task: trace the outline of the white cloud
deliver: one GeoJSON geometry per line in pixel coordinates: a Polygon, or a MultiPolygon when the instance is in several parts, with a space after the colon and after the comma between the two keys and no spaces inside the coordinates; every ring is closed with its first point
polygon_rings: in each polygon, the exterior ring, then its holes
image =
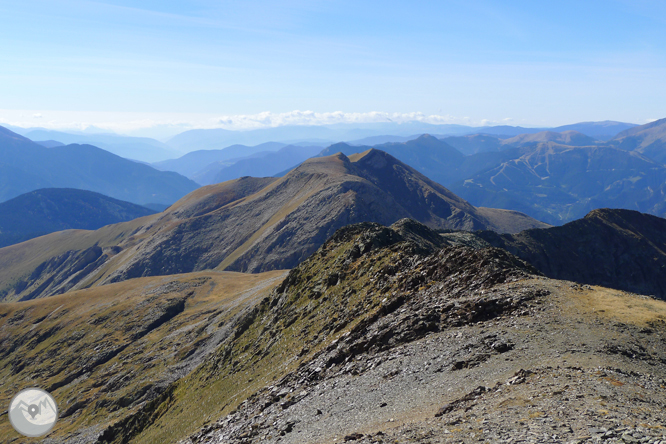
{"type": "Polygon", "coordinates": [[[456,123],[460,120],[448,115],[427,115],[421,112],[401,113],[391,113],[374,111],[363,113],[351,113],[339,111],[332,112],[294,111],[279,113],[265,112],[249,115],[228,115],[220,116],[217,120],[217,124],[221,127],[229,129],[251,129],[292,125],[328,125],[344,123],[354,123],[358,124],[365,123],[388,122],[403,123],[416,121],[435,124],[456,123]]]}
{"type": "Polygon", "coordinates": [[[345,112],[341,111],[321,112],[296,110],[282,113],[264,112],[253,114],[222,115],[218,114],[174,113],[97,112],[81,112],[48,110],[48,120],[44,119],[42,111],[32,110],[0,110],[0,124],[7,124],[26,128],[35,126],[34,119],[40,118],[39,126],[47,129],[83,131],[91,127],[123,134],[140,135],[159,138],[166,138],[181,132],[192,129],[221,128],[231,130],[246,130],[293,125],[361,124],[383,122],[405,123],[410,122],[420,122],[434,124],[460,124],[474,126],[481,126],[506,123],[513,120],[509,118],[495,120],[487,119],[479,120],[468,117],[458,117],[446,114],[428,114],[421,112],[411,112],[407,113],[372,111],[368,112],[345,112]]]}

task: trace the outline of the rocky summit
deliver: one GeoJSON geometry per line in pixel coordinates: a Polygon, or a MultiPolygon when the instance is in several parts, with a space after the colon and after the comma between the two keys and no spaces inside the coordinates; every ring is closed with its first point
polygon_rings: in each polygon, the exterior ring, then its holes
{"type": "Polygon", "coordinates": [[[208,272],[136,279],[38,300],[0,305],[3,395],[8,400],[13,388],[29,384],[48,387],[65,413],[47,443],[119,442],[244,443],[272,442],[317,443],[354,442],[658,442],[666,439],[662,418],[666,402],[666,302],[615,290],[547,278],[532,266],[502,249],[480,245],[480,238],[462,233],[439,233],[416,221],[401,220],[389,227],[374,223],[355,224],[339,230],[292,271],[250,275],[225,272],[208,272]]]}
{"type": "Polygon", "coordinates": [[[493,230],[512,232],[546,225],[517,212],[475,207],[383,151],[370,150],[350,157],[340,154],[310,159],[281,179],[246,177],[198,189],[159,214],[105,227],[96,231],[61,232],[0,250],[0,263],[9,265],[0,270],[0,298],[7,300],[26,300],[146,276],[168,275],[211,269],[247,272],[257,272],[292,268],[309,256],[339,228],[353,223],[373,222],[389,225],[407,216],[435,229],[493,230]]]}

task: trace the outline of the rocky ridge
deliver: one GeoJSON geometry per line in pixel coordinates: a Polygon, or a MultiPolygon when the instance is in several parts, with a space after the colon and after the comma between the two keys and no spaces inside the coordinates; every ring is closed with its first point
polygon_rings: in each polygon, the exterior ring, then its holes
{"type": "MultiPolygon", "coordinates": [[[[316,255],[292,272],[265,303],[267,313],[254,319],[271,338],[281,334],[270,326],[281,318],[298,325],[298,319],[308,319],[309,312],[292,312],[297,299],[327,300],[341,284],[360,278],[354,269],[364,263],[372,284],[365,288],[366,316],[339,302],[338,313],[351,312],[361,320],[340,322],[340,314],[326,328],[343,332],[293,370],[248,398],[230,413],[190,436],[184,443],[323,442],[659,442],[666,437],[662,422],[666,398],[666,355],[661,344],[666,334],[666,304],[649,298],[538,277],[535,270],[499,249],[452,246],[424,256],[425,248],[403,243],[389,231],[375,226],[355,226],[335,235],[316,255]],[[328,257],[340,264],[323,274],[312,274],[314,262],[328,257]],[[389,251],[396,255],[386,265],[382,260],[389,251]],[[343,253],[335,250],[351,238],[343,253]]],[[[308,354],[307,345],[298,355],[308,354]]]]}
{"type": "MultiPolygon", "coordinates": [[[[309,259],[293,271],[258,308],[236,339],[242,343],[220,350],[212,362],[196,371],[191,378],[201,381],[242,373],[253,379],[255,370],[282,361],[285,373],[233,409],[234,403],[224,409],[231,412],[191,436],[186,442],[327,442],[361,440],[365,442],[453,442],[537,436],[541,442],[587,437],[588,429],[596,427],[609,437],[626,432],[660,437],[658,425],[666,394],[664,383],[666,358],[659,344],[665,333],[665,305],[645,298],[652,315],[624,318],[612,325],[592,313],[603,305],[615,317],[607,302],[637,304],[633,296],[536,277],[534,269],[499,249],[472,249],[453,245],[434,252],[430,244],[408,241],[394,230],[367,224],[341,230],[309,259]],[[637,395],[646,399],[641,415],[636,415],[630,403],[637,395]],[[562,387],[557,403],[548,396],[535,397],[536,392],[550,394],[562,387]],[[601,419],[594,408],[613,412],[601,419]],[[581,373],[591,376],[572,386],[581,373]],[[284,346],[293,348],[292,355],[284,354],[284,346]],[[507,403],[516,408],[503,415],[507,403]],[[235,347],[243,351],[240,360],[235,347]]],[[[158,421],[157,428],[176,419],[168,412],[158,421]]],[[[139,439],[159,436],[153,431],[139,435],[139,439]]]]}

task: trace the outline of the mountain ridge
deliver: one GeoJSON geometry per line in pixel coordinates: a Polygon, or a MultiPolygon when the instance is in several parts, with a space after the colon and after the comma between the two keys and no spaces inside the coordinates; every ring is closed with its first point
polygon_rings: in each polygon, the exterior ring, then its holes
{"type": "MultiPolygon", "coordinates": [[[[117,282],[141,276],[162,275],[209,269],[255,272],[292,267],[307,257],[338,229],[351,223],[369,221],[391,223],[406,217],[413,217],[434,228],[463,229],[506,229],[517,223],[520,228],[545,225],[518,213],[480,211],[446,189],[384,152],[372,149],[351,159],[341,154],[310,159],[284,177],[259,179],[247,177],[200,189],[180,200],[163,213],[107,227],[92,233],[68,235],[79,240],[77,249],[64,250],[52,248],[53,255],[33,254],[27,255],[39,272],[27,264],[20,248],[0,249],[0,260],[16,264],[5,272],[5,297],[11,299],[39,297],[94,285],[117,282]]],[[[21,245],[25,251],[46,250],[33,241],[21,245]]],[[[41,238],[44,243],[55,242],[64,235],[41,238]]]]}

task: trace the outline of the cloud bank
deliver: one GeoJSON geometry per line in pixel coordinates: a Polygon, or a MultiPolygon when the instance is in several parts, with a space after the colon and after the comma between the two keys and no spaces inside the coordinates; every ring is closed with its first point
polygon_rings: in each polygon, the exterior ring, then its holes
{"type": "Polygon", "coordinates": [[[433,124],[460,124],[472,126],[480,126],[500,124],[517,124],[509,118],[493,119],[476,119],[438,114],[428,114],[420,112],[396,113],[375,111],[369,112],[321,112],[296,110],[282,113],[264,112],[253,114],[241,114],[231,115],[217,114],[98,112],[49,111],[45,110],[0,110],[0,125],[5,124],[23,128],[38,127],[55,130],[76,131],[105,131],[154,137],[167,137],[186,130],[217,128],[232,130],[247,130],[294,125],[312,125],[365,124],[387,122],[399,123],[418,122],[433,124]]]}
{"type": "Polygon", "coordinates": [[[339,111],[331,112],[321,112],[295,110],[290,112],[278,113],[266,112],[250,115],[239,115],[221,116],[218,121],[219,126],[228,129],[251,129],[292,125],[329,125],[350,123],[354,124],[388,122],[403,123],[415,121],[434,124],[442,124],[459,123],[470,124],[470,118],[458,118],[448,115],[427,115],[421,112],[401,113],[392,113],[375,111],[363,113],[351,113],[339,111]]]}

